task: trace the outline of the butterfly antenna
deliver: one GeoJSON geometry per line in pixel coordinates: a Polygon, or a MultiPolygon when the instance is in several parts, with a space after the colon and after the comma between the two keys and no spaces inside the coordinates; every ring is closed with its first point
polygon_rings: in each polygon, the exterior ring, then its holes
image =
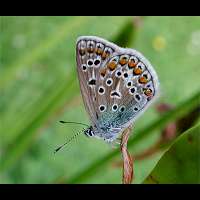
{"type": "Polygon", "coordinates": [[[71,124],[69,123],[73,124],[77,124],[82,125],[88,127],[89,127],[89,125],[82,123],[78,122],[74,122],[70,121],[72,122],[62,121],[58,121],[61,123],[66,123],[71,124]]]}
{"type": "Polygon", "coordinates": [[[66,145],[68,144],[74,139],[81,133],[83,133],[81,132],[85,130],[84,128],[83,130],[78,132],[74,135],[66,142],[54,150],[54,155],[56,153],[66,145]]]}

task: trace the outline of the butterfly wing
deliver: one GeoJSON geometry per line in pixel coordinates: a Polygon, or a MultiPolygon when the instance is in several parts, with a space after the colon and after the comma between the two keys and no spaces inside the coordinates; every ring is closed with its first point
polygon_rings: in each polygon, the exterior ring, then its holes
{"type": "Polygon", "coordinates": [[[118,132],[129,125],[131,123],[148,107],[158,92],[158,79],[156,73],[150,63],[142,54],[135,50],[121,48],[114,44],[98,37],[90,36],[85,36],[78,38],[76,51],[77,57],[77,67],[81,91],[86,109],[92,122],[99,130],[99,136],[101,137],[108,138],[113,137],[112,134],[118,132]]]}
{"type": "Polygon", "coordinates": [[[110,45],[106,45],[106,41],[97,37],[91,36],[82,36],[77,39],[76,50],[76,55],[77,69],[79,80],[80,87],[83,100],[86,110],[90,117],[92,124],[96,125],[100,115],[105,109],[102,105],[106,105],[106,98],[104,94],[105,90],[103,86],[100,90],[99,86],[101,86],[103,81],[103,76],[106,75],[106,70],[104,66],[107,62],[109,58],[113,56],[114,50],[110,45]]]}

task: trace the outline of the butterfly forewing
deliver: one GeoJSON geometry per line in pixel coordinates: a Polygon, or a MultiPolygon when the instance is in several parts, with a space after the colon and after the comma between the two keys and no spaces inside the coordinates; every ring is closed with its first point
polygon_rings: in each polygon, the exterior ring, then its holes
{"type": "MultiPolygon", "coordinates": [[[[140,53],[132,49],[121,48],[116,45],[98,37],[90,36],[85,36],[78,38],[76,50],[77,68],[81,91],[84,103],[84,104],[92,122],[95,127],[99,128],[99,132],[110,129],[110,133],[113,129],[122,130],[128,126],[150,103],[157,93],[158,89],[158,83],[157,76],[153,68],[147,59],[140,53]]],[[[101,133],[100,137],[104,137],[101,133]]],[[[105,132],[104,134],[110,134],[105,132]]]]}

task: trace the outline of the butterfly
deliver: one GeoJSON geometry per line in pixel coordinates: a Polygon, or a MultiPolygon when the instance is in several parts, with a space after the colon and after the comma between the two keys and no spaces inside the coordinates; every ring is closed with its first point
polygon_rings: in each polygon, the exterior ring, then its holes
{"type": "Polygon", "coordinates": [[[78,78],[83,101],[91,122],[91,126],[84,130],[84,132],[87,136],[100,138],[109,143],[115,141],[126,128],[133,124],[133,123],[147,108],[157,96],[159,83],[157,75],[154,69],[148,60],[139,52],[133,49],[126,48],[122,48],[102,38],[94,36],[82,36],[77,39],[76,46],[76,57],[78,78]]]}

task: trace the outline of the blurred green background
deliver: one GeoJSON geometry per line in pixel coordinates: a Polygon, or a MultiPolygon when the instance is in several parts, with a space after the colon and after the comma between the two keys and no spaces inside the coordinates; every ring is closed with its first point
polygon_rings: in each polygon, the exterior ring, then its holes
{"type": "MultiPolygon", "coordinates": [[[[109,40],[123,47],[134,48],[143,53],[151,62],[158,74],[161,88],[160,97],[155,104],[148,109],[135,124],[133,133],[130,139],[129,150],[134,155],[142,152],[149,148],[160,138],[161,132],[167,124],[189,114],[199,106],[200,94],[200,17],[77,17],[0,17],[0,183],[121,183],[122,169],[119,163],[121,156],[118,148],[114,149],[102,141],[81,135],[63,150],[54,155],[53,152],[56,147],[64,142],[83,127],[72,125],[62,125],[57,121],[62,120],[89,123],[80,94],[76,72],[75,53],[75,43],[78,36],[85,35],[96,35],[109,40]],[[175,110],[166,114],[162,115],[156,111],[155,106],[160,103],[166,103],[172,105],[175,110]]],[[[189,136],[196,140],[183,140],[179,137],[174,138],[171,143],[158,150],[150,156],[134,161],[135,177],[133,183],[153,182],[149,180],[151,170],[160,183],[200,183],[200,145],[199,130],[200,118],[196,117],[194,121],[185,131],[183,139],[189,136]],[[165,152],[172,147],[179,150],[175,157],[173,153],[169,160],[165,152]],[[182,155],[181,165],[174,163],[178,155],[182,155]],[[165,160],[172,165],[162,164],[165,160]]]]}

